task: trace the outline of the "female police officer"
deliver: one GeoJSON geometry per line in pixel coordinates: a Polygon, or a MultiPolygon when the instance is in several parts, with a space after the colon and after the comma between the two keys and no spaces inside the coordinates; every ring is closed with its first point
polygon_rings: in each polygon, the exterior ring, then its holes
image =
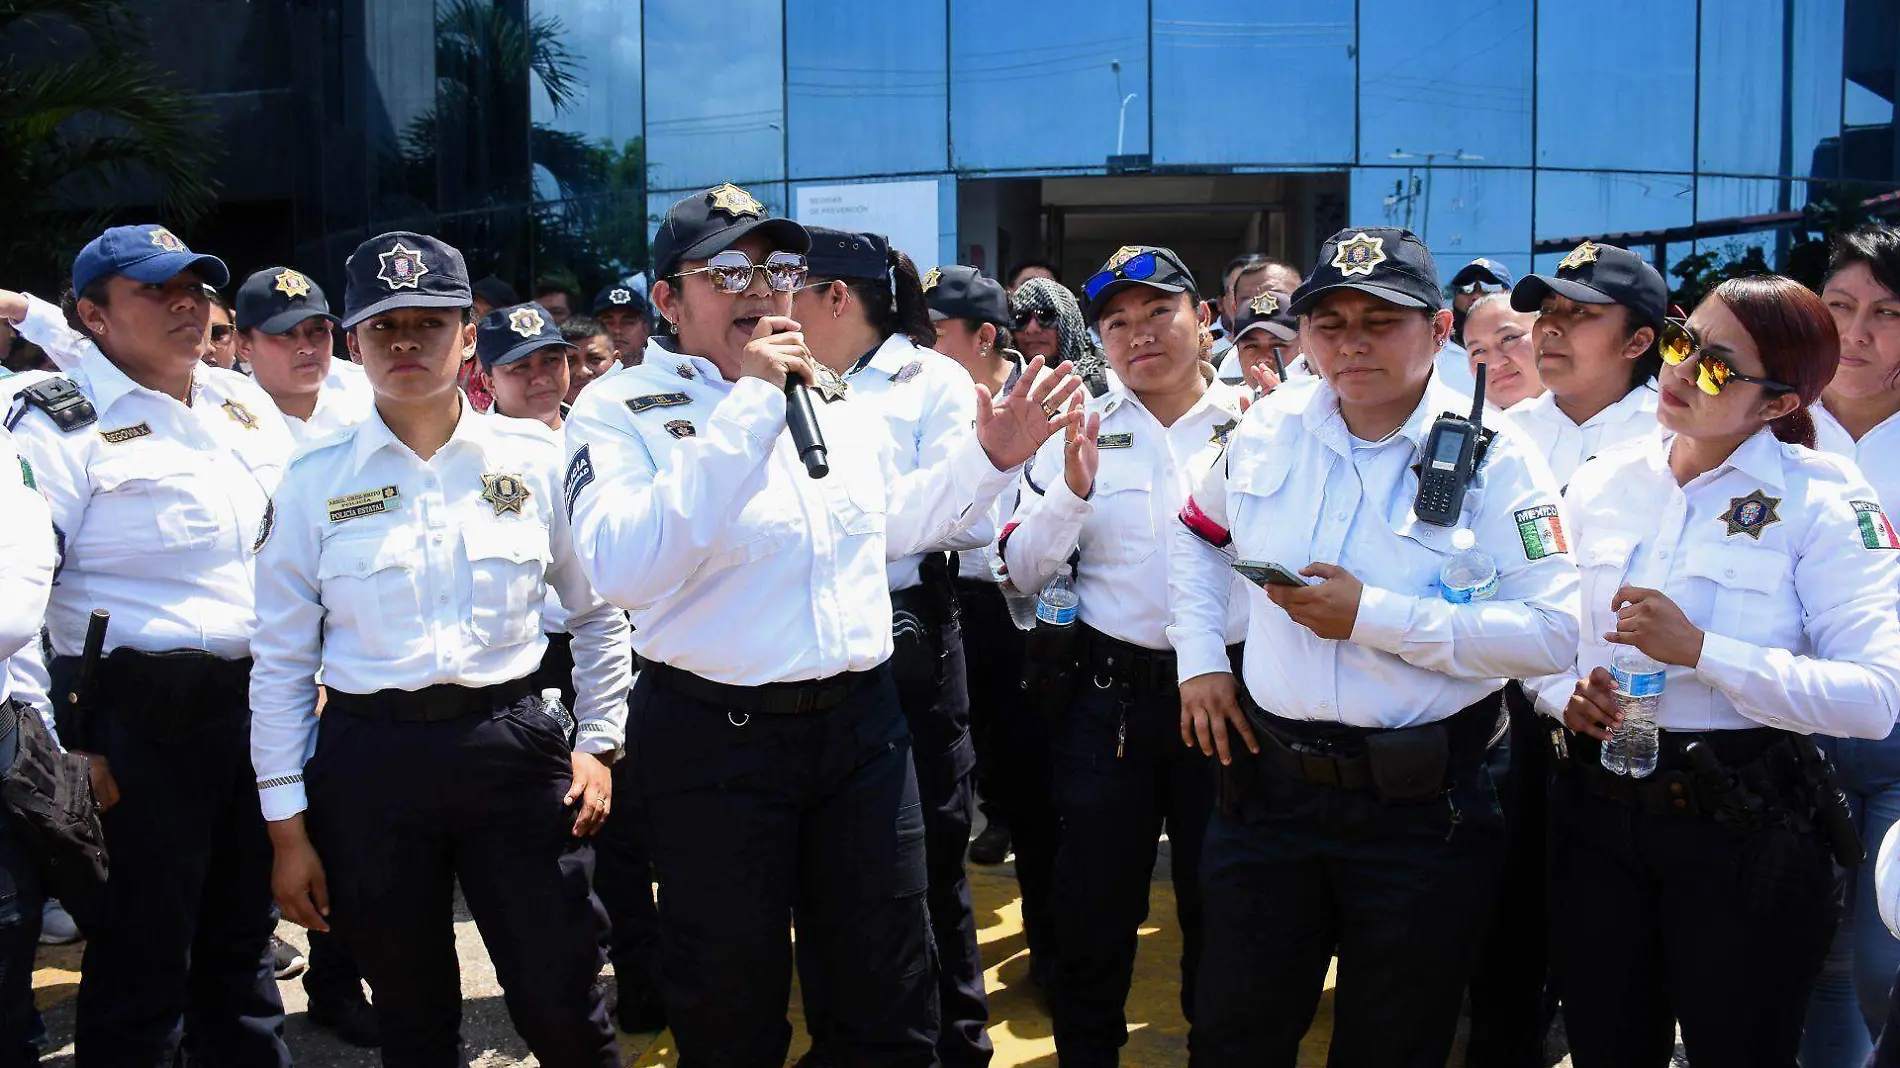
{"type": "Polygon", "coordinates": [[[937,1005],[925,911],[924,826],[906,729],[886,662],[894,645],[886,563],[942,543],[982,516],[1015,468],[1073,416],[1059,408],[1080,384],[1071,376],[1026,377],[996,405],[979,386],[975,436],[933,467],[900,475],[888,426],[877,408],[848,402],[817,405],[832,468],[814,481],[787,432],[787,379],[813,375],[800,325],[784,313],[805,274],[809,235],[793,221],[770,218],[752,195],[728,183],[674,203],[654,238],[654,305],[678,330],[677,341],[652,341],[642,363],[589,386],[569,418],[566,493],[578,552],[603,595],[631,611],[642,669],[633,697],[630,747],[661,893],[661,993],[684,1060],[733,1065],[781,1065],[789,1045],[790,914],[810,973],[823,976],[828,1044],[845,1064],[929,1064],[935,1061],[937,1005]]]}
{"type": "MultiPolygon", "coordinates": [[[[1059,961],[1050,994],[1058,1053],[1064,1065],[1114,1065],[1127,1035],[1124,1012],[1160,834],[1166,825],[1183,947],[1181,1006],[1191,1020],[1202,940],[1201,901],[1197,869],[1213,794],[1210,769],[1202,753],[1178,745],[1177,665],[1169,645],[1166,533],[1191,488],[1213,463],[1242,412],[1238,391],[1203,376],[1202,364],[1211,340],[1192,276],[1169,248],[1123,247],[1088,282],[1087,316],[1098,329],[1119,384],[1089,402],[1086,422],[1043,449],[1023,473],[1026,489],[1001,547],[1016,589],[1032,595],[1072,561],[1084,639],[1082,684],[1054,733],[1054,794],[1063,829],[1054,873],[1059,961]]],[[[1239,642],[1244,628],[1244,602],[1238,597],[1222,631],[1224,643],[1239,642]]]]}
{"type": "Polygon", "coordinates": [[[68,748],[90,754],[113,871],[102,912],[88,927],[75,1031],[80,1065],[169,1064],[182,1043],[206,1063],[286,1065],[281,1003],[270,963],[269,849],[248,764],[248,685],[255,606],[250,550],[292,442],[269,397],[243,376],[198,362],[209,308],[203,285],[229,281],[221,261],[193,253],[163,226],[113,227],[83,248],[74,264],[71,318],[91,340],[77,345],[70,377],[28,387],[11,417],[17,442],[51,505],[62,565],[47,615],[59,732],[68,748]],[[79,709],[71,701],[89,613],[109,610],[108,656],[79,709]]]}
{"type": "Polygon", "coordinates": [[[1654,432],[1657,395],[1651,382],[1661,365],[1655,347],[1667,308],[1668,290],[1659,272],[1634,253],[1608,244],[1584,242],[1562,259],[1553,275],[1530,275],[1518,281],[1510,293],[1512,309],[1539,313],[1534,331],[1537,368],[1547,393],[1513,408],[1509,422],[1534,441],[1562,486],[1583,461],[1631,437],[1654,432]]]}
{"type": "Polygon", "coordinates": [[[560,445],[541,424],[475,414],[454,383],[472,332],[467,271],[459,251],[433,238],[399,231],[365,241],[347,262],[345,330],[377,393],[373,416],[306,449],[291,466],[258,535],[259,626],[252,754],[276,858],[273,886],[287,917],[312,929],[334,927],[373,988],[386,1065],[440,1065],[458,1058],[461,999],[450,912],[458,882],[491,955],[514,1023],[542,1064],[607,1068],[618,1061],[596,978],[605,920],[588,890],[589,836],[609,814],[609,761],[620,746],[631,667],[625,619],[591,591],[573,555],[557,493],[560,445]],[[543,656],[542,605],[550,581],[570,611],[577,706],[574,717],[538,701],[531,678],[543,656]],[[315,715],[318,671],[329,694],[321,720],[315,715]]]}
{"type": "MultiPolygon", "coordinates": [[[[928,911],[937,950],[940,1016],[939,1059],[948,1068],[987,1065],[993,1052],[986,1030],[988,1007],[964,858],[973,818],[972,772],[975,764],[963,640],[946,552],[977,549],[994,540],[996,529],[988,514],[955,536],[886,565],[894,615],[892,671],[908,726],[925,824],[928,911]]],[[[825,383],[854,403],[875,406],[894,441],[896,470],[905,474],[931,466],[967,446],[976,422],[973,381],[959,364],[931,349],[936,334],[915,265],[882,236],[811,227],[807,284],[796,292],[791,309],[825,383]]],[[[827,1030],[822,976],[805,968],[801,986],[817,1059],[825,1056],[827,1030]]]]}
{"type": "Polygon", "coordinates": [[[1497,693],[1506,679],[1536,675],[1567,657],[1576,640],[1575,573],[1556,523],[1557,490],[1540,460],[1508,431],[1493,438],[1455,513],[1448,507],[1425,523],[1416,466],[1440,412],[1465,413],[1470,401],[1435,383],[1434,360],[1451,327],[1430,253],[1410,231],[1366,228],[1334,234],[1294,299],[1308,359],[1324,381],[1280,390],[1254,407],[1184,509],[1171,554],[1175,622],[1170,634],[1181,664],[1184,737],[1219,755],[1235,799],[1211,820],[1204,851],[1206,930],[1195,1023],[1195,1055],[1209,1065],[1293,1065],[1335,950],[1340,961],[1331,1060],[1348,1065],[1441,1066],[1448,1055],[1463,990],[1495,892],[1504,834],[1483,758],[1498,726],[1497,693]],[[1253,723],[1237,709],[1224,645],[1236,555],[1272,583],[1246,590],[1250,612],[1243,673],[1259,712],[1253,723]],[[1454,525],[1468,530],[1497,571],[1494,598],[1480,604],[1444,600],[1436,579],[1455,549],[1454,525]],[[1251,760],[1227,734],[1230,726],[1259,756],[1251,760]]]}
{"type": "Polygon", "coordinates": [[[1689,1059],[1698,1065],[1794,1064],[1809,990],[1835,925],[1820,758],[1802,735],[1884,738],[1900,708],[1900,545],[1873,492],[1852,464],[1812,451],[1813,425],[1806,409],[1834,372],[1839,353],[1836,331],[1818,297],[1787,278],[1764,276],[1725,282],[1684,322],[1664,326],[1658,416],[1666,433],[1609,451],[1579,470],[1567,494],[1583,584],[1584,629],[1572,671],[1537,683],[1539,707],[1557,710],[1573,736],[1553,798],[1553,982],[1563,1002],[1571,1053],[1579,1067],[1666,1065],[1678,1020],[1689,1059]],[[1668,668],[1655,719],[1662,729],[1658,762],[1647,777],[1622,776],[1600,766],[1598,745],[1621,720],[1608,665],[1621,646],[1632,646],[1668,668]]]}

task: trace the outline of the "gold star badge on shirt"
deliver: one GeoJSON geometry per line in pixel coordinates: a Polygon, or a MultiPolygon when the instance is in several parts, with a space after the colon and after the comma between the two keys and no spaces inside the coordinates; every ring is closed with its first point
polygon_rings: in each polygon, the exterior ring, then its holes
{"type": "Polygon", "coordinates": [[[849,387],[844,378],[828,367],[816,363],[816,388],[822,398],[828,402],[836,402],[844,399],[849,387]]]}
{"type": "Polygon", "coordinates": [[[244,405],[234,399],[227,399],[222,405],[223,409],[231,419],[248,429],[254,430],[258,428],[258,419],[244,405]]]}
{"type": "Polygon", "coordinates": [[[532,338],[541,333],[547,323],[538,307],[525,306],[517,308],[509,314],[508,323],[510,330],[525,338],[532,338]]]}
{"type": "Polygon", "coordinates": [[[293,269],[285,269],[278,274],[274,281],[274,289],[288,297],[294,299],[307,297],[311,291],[311,281],[300,272],[293,269]]]}
{"type": "Polygon", "coordinates": [[[1388,259],[1383,250],[1383,239],[1360,232],[1337,246],[1335,255],[1330,262],[1344,277],[1360,276],[1370,276],[1377,265],[1388,259]]]}
{"type": "Polygon", "coordinates": [[[510,474],[482,474],[481,478],[483,486],[481,498],[492,506],[497,516],[510,512],[522,515],[522,505],[531,498],[531,493],[522,480],[521,476],[510,474]]]}
{"type": "Polygon", "coordinates": [[[1597,261],[1600,251],[1600,247],[1594,243],[1586,240],[1565,256],[1558,264],[1558,271],[1578,269],[1589,263],[1597,261]]]}
{"type": "Polygon", "coordinates": [[[722,212],[735,220],[743,216],[760,217],[764,212],[764,207],[752,194],[730,183],[725,183],[710,192],[711,210],[722,212]]]}
{"type": "Polygon", "coordinates": [[[1727,537],[1745,533],[1758,542],[1765,528],[1782,520],[1777,511],[1781,498],[1766,496],[1762,490],[1757,489],[1742,497],[1731,498],[1729,510],[1719,517],[1727,526],[1727,537]]]}

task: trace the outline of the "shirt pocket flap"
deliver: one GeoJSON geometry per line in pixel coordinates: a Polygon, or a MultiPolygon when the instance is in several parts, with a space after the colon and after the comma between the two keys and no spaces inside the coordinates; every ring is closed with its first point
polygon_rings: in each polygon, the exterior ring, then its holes
{"type": "Polygon", "coordinates": [[[1583,567],[1609,567],[1621,570],[1627,565],[1639,540],[1627,534],[1608,534],[1594,537],[1578,548],[1578,566],[1583,567]]]}
{"type": "Polygon", "coordinates": [[[346,577],[365,577],[390,569],[412,569],[417,558],[417,543],[413,534],[405,531],[392,531],[388,533],[331,538],[321,546],[318,568],[318,580],[346,577]]]}
{"type": "Polygon", "coordinates": [[[533,522],[491,522],[474,524],[464,527],[462,532],[467,555],[472,560],[500,560],[518,564],[549,563],[552,559],[547,528],[533,522]]]}
{"type": "Polygon", "coordinates": [[[1790,569],[1790,561],[1784,553],[1769,548],[1741,545],[1727,545],[1716,549],[1690,552],[1683,562],[1683,570],[1687,575],[1708,580],[1719,587],[1761,593],[1772,593],[1784,584],[1790,569]]]}
{"type": "Polygon", "coordinates": [[[1237,463],[1232,457],[1225,461],[1230,464],[1228,479],[1230,492],[1259,497],[1268,497],[1278,491],[1286,480],[1292,455],[1290,450],[1269,448],[1256,451],[1237,463]]]}
{"type": "Polygon", "coordinates": [[[1092,498],[1099,498],[1110,495],[1129,492],[1151,492],[1154,482],[1154,471],[1147,462],[1106,464],[1098,468],[1092,498]]]}

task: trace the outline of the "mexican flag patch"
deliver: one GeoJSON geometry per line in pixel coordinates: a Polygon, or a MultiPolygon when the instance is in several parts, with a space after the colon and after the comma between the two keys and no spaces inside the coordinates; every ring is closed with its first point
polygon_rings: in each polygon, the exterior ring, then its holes
{"type": "Polygon", "coordinates": [[[1855,513],[1864,547],[1871,550],[1886,549],[1900,549],[1900,538],[1878,503],[1863,501],[1851,501],[1850,504],[1855,513]]]}
{"type": "Polygon", "coordinates": [[[1567,553],[1568,546],[1557,507],[1552,504],[1515,511],[1514,515],[1526,559],[1532,561],[1567,553]]]}

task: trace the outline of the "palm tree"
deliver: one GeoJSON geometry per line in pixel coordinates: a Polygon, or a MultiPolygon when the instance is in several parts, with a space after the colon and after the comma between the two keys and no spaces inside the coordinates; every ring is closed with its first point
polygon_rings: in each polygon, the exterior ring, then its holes
{"type": "Polygon", "coordinates": [[[56,288],[74,252],[105,225],[114,193],[128,182],[149,182],[157,190],[159,217],[175,227],[189,224],[212,206],[216,196],[217,147],[196,97],[176,87],[141,53],[141,29],[120,0],[0,0],[0,36],[26,41],[34,35],[82,36],[92,47],[85,55],[63,46],[56,62],[22,62],[19,50],[0,58],[0,202],[8,205],[6,225],[0,227],[0,276],[9,284],[56,288]]]}

